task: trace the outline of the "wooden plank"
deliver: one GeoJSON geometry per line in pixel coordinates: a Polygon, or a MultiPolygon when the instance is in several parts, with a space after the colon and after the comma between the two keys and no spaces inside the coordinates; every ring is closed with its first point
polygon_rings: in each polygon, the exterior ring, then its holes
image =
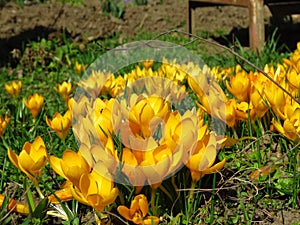
{"type": "Polygon", "coordinates": [[[201,2],[203,3],[214,4],[221,5],[219,4],[228,5],[245,6],[246,8],[249,4],[249,0],[188,0],[191,2],[196,2],[201,3],[201,2]]]}

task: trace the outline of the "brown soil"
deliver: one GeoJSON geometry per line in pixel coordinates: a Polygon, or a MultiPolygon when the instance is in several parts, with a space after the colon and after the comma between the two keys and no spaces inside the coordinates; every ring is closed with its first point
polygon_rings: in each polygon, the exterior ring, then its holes
{"type": "MultiPolygon", "coordinates": [[[[87,40],[103,39],[119,33],[121,39],[124,37],[132,37],[137,33],[141,31],[147,31],[153,34],[166,31],[172,29],[177,29],[186,30],[186,0],[149,0],[147,5],[141,6],[132,5],[126,9],[122,20],[114,17],[103,14],[101,10],[101,3],[97,0],[87,0],[81,5],[73,5],[59,1],[53,1],[42,4],[33,4],[28,3],[21,7],[17,3],[10,2],[0,8],[0,61],[5,62],[8,60],[9,52],[16,48],[20,49],[23,41],[35,40],[39,37],[44,37],[49,38],[54,37],[64,29],[68,35],[76,40],[83,38],[87,40]]],[[[221,32],[230,41],[233,36],[237,36],[243,45],[248,45],[248,9],[239,7],[227,6],[218,7],[202,7],[196,9],[196,15],[197,21],[196,28],[196,32],[207,32],[214,35],[217,40],[221,32]]],[[[266,8],[265,12],[266,25],[270,27],[270,11],[266,8]]],[[[289,39],[288,44],[294,49],[296,40],[292,40],[295,35],[289,35],[289,39]]]]}
{"type": "MultiPolygon", "coordinates": [[[[116,33],[119,33],[125,36],[133,36],[137,31],[144,30],[151,32],[161,32],[175,28],[185,28],[186,10],[184,0],[164,0],[162,5],[158,0],[150,0],[148,5],[144,6],[131,6],[126,9],[123,19],[118,19],[104,15],[101,11],[101,4],[96,0],[87,0],[84,5],[79,6],[67,4],[63,4],[60,2],[53,2],[42,4],[25,5],[22,9],[15,3],[10,3],[4,6],[0,12],[0,39],[21,35],[22,33],[41,29],[47,32],[59,31],[64,28],[74,37],[81,35],[91,38],[101,38],[110,36],[116,33]]],[[[234,27],[247,27],[247,9],[236,7],[225,7],[219,8],[213,7],[197,8],[197,30],[207,31],[211,32],[222,29],[229,31],[234,27]]]]}

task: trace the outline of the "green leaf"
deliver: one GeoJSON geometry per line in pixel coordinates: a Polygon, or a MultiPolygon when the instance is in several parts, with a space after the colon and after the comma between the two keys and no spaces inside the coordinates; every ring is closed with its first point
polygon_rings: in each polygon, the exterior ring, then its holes
{"type": "Polygon", "coordinates": [[[26,191],[26,198],[28,203],[30,214],[31,216],[32,214],[35,210],[34,198],[33,197],[32,193],[30,189],[30,184],[29,186],[26,178],[24,180],[24,188],[26,191]]]}
{"type": "Polygon", "coordinates": [[[43,199],[42,199],[36,207],[33,213],[32,214],[33,217],[36,218],[44,218],[46,214],[46,210],[48,207],[48,200],[49,199],[45,198],[43,199]]]}
{"type": "Polygon", "coordinates": [[[178,213],[174,219],[172,220],[171,225],[173,225],[177,224],[177,223],[181,216],[183,216],[183,214],[182,213],[178,213]]]}

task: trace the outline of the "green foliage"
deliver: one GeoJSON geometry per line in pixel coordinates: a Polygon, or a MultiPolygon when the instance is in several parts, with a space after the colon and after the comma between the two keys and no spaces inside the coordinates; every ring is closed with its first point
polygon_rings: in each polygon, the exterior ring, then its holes
{"type": "Polygon", "coordinates": [[[102,3],[102,11],[106,13],[108,13],[115,17],[119,18],[123,18],[122,17],[124,13],[124,9],[125,11],[124,5],[122,0],[103,0],[102,3]]]}
{"type": "Polygon", "coordinates": [[[147,0],[101,0],[102,10],[105,13],[107,13],[117,18],[122,18],[124,14],[126,6],[126,5],[131,4],[141,5],[145,5],[147,4],[147,0]]]}

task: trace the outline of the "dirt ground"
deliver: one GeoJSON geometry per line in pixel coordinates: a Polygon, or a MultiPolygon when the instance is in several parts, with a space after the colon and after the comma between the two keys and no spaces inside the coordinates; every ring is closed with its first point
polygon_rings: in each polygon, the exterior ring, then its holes
{"type": "MultiPolygon", "coordinates": [[[[143,6],[130,6],[125,11],[123,19],[119,19],[103,14],[99,0],[85,0],[83,5],[74,5],[60,3],[63,1],[51,1],[47,3],[39,4],[27,3],[21,8],[18,4],[11,2],[5,5],[0,6],[0,64],[2,65],[8,62],[9,54],[13,49],[22,47],[22,41],[26,42],[35,40],[39,37],[52,38],[59,34],[64,28],[74,41],[105,39],[119,33],[121,39],[127,37],[134,37],[134,35],[142,31],[147,31],[153,33],[159,33],[174,29],[186,30],[186,0],[148,0],[148,4],[143,6]]],[[[239,38],[243,44],[247,45],[248,39],[248,9],[239,7],[227,6],[219,6],[217,7],[207,7],[197,8],[196,13],[197,22],[196,27],[196,32],[207,32],[213,35],[217,41],[221,33],[230,40],[234,35],[239,38]]],[[[293,26],[281,27],[279,33],[281,37],[280,41],[285,43],[293,50],[296,46],[296,42],[300,40],[299,18],[296,15],[292,20],[293,26]]],[[[300,216],[299,212],[289,211],[281,211],[271,216],[273,221],[271,224],[275,225],[284,224],[291,224],[300,220],[300,216]]],[[[267,7],[265,10],[265,22],[267,35],[271,33],[273,25],[271,15],[267,7]]],[[[290,24],[290,20],[284,24],[290,24]]]]}
{"type": "MultiPolygon", "coordinates": [[[[3,7],[0,12],[0,39],[15,37],[20,35],[25,32],[36,31],[30,33],[38,33],[41,29],[45,32],[49,32],[59,31],[64,27],[74,37],[84,34],[87,38],[104,38],[112,35],[115,33],[119,33],[125,36],[132,36],[137,32],[141,30],[146,30],[150,32],[161,32],[175,28],[185,29],[186,11],[186,7],[185,0],[164,0],[162,5],[159,0],[149,0],[148,5],[138,6],[132,5],[126,9],[123,19],[118,19],[104,15],[101,11],[101,5],[99,0],[86,0],[84,5],[79,6],[67,4],[63,4],[59,1],[42,4],[26,4],[22,9],[15,3],[9,3],[3,7]]],[[[212,32],[221,29],[230,30],[234,27],[239,28],[248,26],[247,9],[238,7],[206,7],[197,9],[197,30],[212,32]]]]}
{"type": "MultiPolygon", "coordinates": [[[[104,39],[119,33],[121,39],[124,37],[132,37],[137,33],[141,31],[147,31],[153,33],[157,33],[164,32],[171,29],[177,29],[186,30],[186,0],[148,0],[148,5],[138,6],[132,5],[126,8],[123,18],[119,19],[103,14],[101,10],[101,5],[99,0],[85,0],[83,5],[73,5],[59,1],[52,1],[41,4],[36,4],[28,2],[22,7],[12,1],[0,7],[0,61],[4,62],[8,60],[9,52],[16,48],[20,49],[23,41],[35,40],[39,37],[44,37],[49,38],[54,37],[64,29],[67,31],[68,35],[76,40],[84,38],[86,40],[104,39]]],[[[248,9],[239,7],[227,6],[219,6],[217,7],[202,7],[196,9],[196,15],[197,21],[196,28],[196,32],[206,32],[214,35],[217,40],[222,33],[229,41],[234,36],[238,37],[243,45],[248,45],[248,9]]],[[[293,30],[291,35],[286,36],[286,30],[282,31],[282,37],[287,37],[289,46],[294,49],[296,45],[296,38],[300,33],[298,27],[296,36],[293,30]]],[[[267,32],[271,26],[269,10],[265,8],[265,20],[267,32]]]]}

